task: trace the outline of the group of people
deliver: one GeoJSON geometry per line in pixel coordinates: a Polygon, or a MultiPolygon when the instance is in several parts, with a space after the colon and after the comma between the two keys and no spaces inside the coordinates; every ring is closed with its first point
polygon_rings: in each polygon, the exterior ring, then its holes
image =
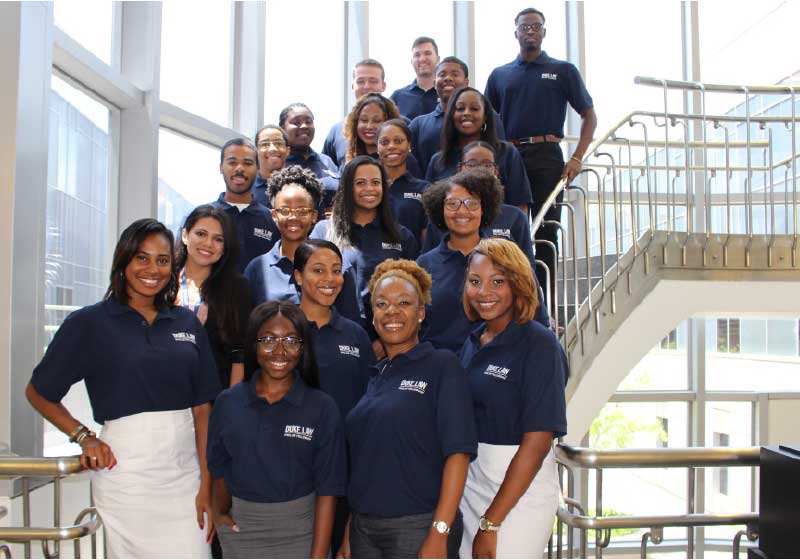
{"type": "Polygon", "coordinates": [[[547,198],[538,185],[575,176],[594,129],[591,100],[573,65],[549,58],[541,49],[545,15],[531,7],[515,17],[520,56],[492,73],[485,95],[468,85],[468,66],[455,57],[439,58],[435,40],[421,36],[411,47],[416,80],[386,99],[383,68],[370,58],[354,67],[356,103],[346,119],[332,129],[322,154],[310,148],[315,131],[313,112],[301,102],[285,107],[276,124],[260,128],[253,139],[235,138],[222,146],[220,168],[226,188],[217,201],[197,207],[186,217],[179,238],[155,219],[139,219],[124,230],[115,250],[106,298],[71,314],[57,331],[25,392],[33,407],[82,448],[81,463],[92,472],[93,496],[104,523],[108,557],[207,557],[213,539],[216,557],[490,558],[540,556],[550,535],[560,493],[551,442],[566,433],[566,358],[553,332],[536,272],[528,213],[547,198]],[[93,433],[61,403],[71,385],[84,380],[101,434],[93,433]],[[559,147],[567,101],[585,120],[576,152],[565,166],[559,147]],[[558,101],[562,116],[539,114],[558,101]]]}

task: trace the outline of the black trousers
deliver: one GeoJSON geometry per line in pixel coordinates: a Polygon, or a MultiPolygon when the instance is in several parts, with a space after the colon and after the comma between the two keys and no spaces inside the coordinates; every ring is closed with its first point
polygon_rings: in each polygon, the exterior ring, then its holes
{"type": "MultiPolygon", "coordinates": [[[[536,216],[557,183],[561,177],[565,163],[560,145],[553,142],[543,142],[519,147],[531,185],[533,202],[532,211],[532,218],[536,216]]],[[[556,278],[555,274],[558,251],[554,251],[549,245],[542,243],[535,243],[534,248],[537,260],[541,260],[548,266],[550,273],[549,284],[552,299],[556,289],[556,278]]],[[[558,225],[543,224],[534,234],[535,240],[546,240],[552,242],[558,250],[558,225]]],[[[545,213],[545,221],[561,222],[561,206],[553,206],[545,213]]],[[[537,266],[535,271],[543,292],[547,282],[545,270],[537,266]]],[[[563,201],[563,190],[556,199],[558,203],[563,201]]],[[[557,311],[553,309],[551,302],[547,302],[552,314],[557,311]]]]}

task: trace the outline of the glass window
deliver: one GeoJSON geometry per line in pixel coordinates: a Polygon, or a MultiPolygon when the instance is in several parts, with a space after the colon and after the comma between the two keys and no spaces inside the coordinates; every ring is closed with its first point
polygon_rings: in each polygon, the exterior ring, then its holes
{"type": "Polygon", "coordinates": [[[215,2],[204,4],[200,10],[193,3],[177,2],[162,2],[160,89],[161,99],[227,127],[230,123],[230,98],[231,18],[232,4],[228,2],[215,2]]]}
{"type": "MultiPolygon", "coordinates": [[[[314,115],[316,132],[312,147],[319,152],[330,128],[343,118],[343,92],[344,58],[340,52],[344,43],[344,2],[292,2],[285,0],[272,0],[266,4],[266,50],[264,124],[271,123],[278,124],[280,111],[291,103],[302,102],[308,105],[314,115]],[[303,12],[308,15],[303,20],[298,19],[303,12]]],[[[244,131],[250,135],[256,131],[244,131]]]]}
{"type": "MultiPolygon", "coordinates": [[[[489,2],[474,2],[475,28],[475,68],[470,70],[470,83],[481,91],[485,91],[485,84],[493,68],[512,62],[519,53],[519,45],[514,35],[515,29],[514,18],[521,10],[531,7],[531,3],[527,1],[513,0],[497,4],[489,2]]],[[[543,0],[535,3],[535,7],[545,15],[547,32],[542,47],[550,57],[566,60],[566,30],[565,2],[558,0],[543,0]]]]}
{"type": "Polygon", "coordinates": [[[687,354],[686,345],[687,322],[683,321],[664,338],[661,342],[645,355],[620,384],[617,390],[622,391],[688,390],[687,354]]]}
{"type": "Polygon", "coordinates": [[[225,190],[224,182],[219,169],[219,150],[161,128],[159,135],[158,179],[158,219],[178,235],[185,218],[193,208],[199,205],[212,202],[225,190]]]}
{"type": "Polygon", "coordinates": [[[55,0],[53,5],[55,25],[105,63],[111,65],[113,7],[115,3],[104,0],[83,0],[79,2],[64,0],[55,0]]]}
{"type": "MultiPolygon", "coordinates": [[[[687,404],[678,402],[662,402],[658,403],[607,403],[590,428],[589,446],[608,449],[687,447],[687,404]]],[[[685,513],[687,505],[687,470],[678,468],[668,469],[604,469],[603,474],[603,515],[659,515],[685,513]]],[[[646,529],[612,531],[612,542],[633,540],[639,541],[646,529]]],[[[686,530],[679,528],[666,528],[664,534],[665,538],[685,538],[686,530]]],[[[588,504],[595,504],[595,478],[590,470],[588,504]]]]}
{"type": "Polygon", "coordinates": [[[411,0],[404,2],[401,10],[394,2],[376,1],[372,0],[369,6],[369,56],[380,61],[386,70],[387,96],[395,90],[406,86],[416,77],[411,64],[411,45],[418,36],[427,36],[435,39],[441,58],[453,55],[453,3],[448,1],[432,2],[421,0],[411,0]]]}
{"type": "MultiPolygon", "coordinates": [[[[44,295],[46,340],[50,340],[68,313],[101,300],[107,288],[113,248],[110,221],[108,162],[109,158],[109,109],[80,91],[54,76],[51,83],[47,193],[46,211],[45,290],[44,295]]],[[[92,415],[84,383],[74,385],[62,402],[74,416],[96,431],[100,428],[91,422],[92,415]]],[[[80,449],[67,441],[67,436],[46,422],[44,433],[44,455],[49,456],[79,454],[80,449]]]]}
{"type": "MultiPolygon", "coordinates": [[[[707,402],[706,407],[706,445],[718,447],[748,447],[752,445],[752,417],[753,405],[749,402],[707,402]]],[[[706,469],[706,512],[711,513],[726,513],[751,511],[751,499],[752,469],[745,467],[718,467],[706,469]]],[[[732,532],[731,527],[707,527],[706,538],[729,539],[732,532]]]]}
{"type": "MultiPolygon", "coordinates": [[[[637,75],[680,80],[682,75],[681,18],[681,7],[679,3],[667,2],[638,2],[628,0],[614,3],[584,2],[586,70],[584,78],[597,110],[598,118],[597,135],[602,134],[632,110],[663,110],[663,91],[658,88],[635,85],[633,79],[637,75]],[[658,49],[635,48],[645,44],[660,45],[658,49]],[[620,53],[624,53],[624,64],[620,59],[620,53]]],[[[679,94],[669,100],[671,111],[682,112],[679,94]]],[[[669,131],[673,139],[682,135],[680,127],[669,131]]]]}
{"type": "Polygon", "coordinates": [[[706,386],[709,391],[752,391],[775,392],[800,390],[800,358],[798,354],[798,319],[749,318],[710,318],[705,320],[706,334],[706,386]]]}

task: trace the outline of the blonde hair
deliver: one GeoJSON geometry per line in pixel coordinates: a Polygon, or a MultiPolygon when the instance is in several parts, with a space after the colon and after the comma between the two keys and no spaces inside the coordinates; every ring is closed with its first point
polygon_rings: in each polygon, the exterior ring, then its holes
{"type": "MultiPolygon", "coordinates": [[[[539,304],[538,291],[529,260],[522,251],[514,242],[500,238],[486,238],[481,240],[469,257],[467,264],[468,269],[475,255],[482,255],[490,259],[495,267],[502,269],[509,282],[513,296],[514,320],[518,323],[527,323],[533,319],[539,304]]],[[[470,321],[475,321],[481,319],[468,302],[465,288],[463,294],[462,303],[465,314],[470,321]]]]}
{"type": "Polygon", "coordinates": [[[411,260],[403,259],[386,259],[377,266],[369,282],[368,289],[371,295],[377,286],[384,278],[393,277],[401,278],[409,282],[415,289],[420,299],[421,304],[431,304],[431,299],[430,292],[432,285],[432,280],[431,275],[415,262],[411,260]]]}

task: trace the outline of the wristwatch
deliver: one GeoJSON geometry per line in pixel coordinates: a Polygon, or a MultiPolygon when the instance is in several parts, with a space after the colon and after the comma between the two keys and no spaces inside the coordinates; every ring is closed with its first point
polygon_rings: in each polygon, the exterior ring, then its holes
{"type": "Polygon", "coordinates": [[[445,521],[438,521],[434,520],[432,523],[432,527],[440,534],[449,534],[450,528],[445,521]]]}
{"type": "Polygon", "coordinates": [[[479,521],[479,527],[480,531],[495,532],[499,531],[500,526],[499,524],[495,524],[488,519],[486,517],[482,516],[479,521]]]}

